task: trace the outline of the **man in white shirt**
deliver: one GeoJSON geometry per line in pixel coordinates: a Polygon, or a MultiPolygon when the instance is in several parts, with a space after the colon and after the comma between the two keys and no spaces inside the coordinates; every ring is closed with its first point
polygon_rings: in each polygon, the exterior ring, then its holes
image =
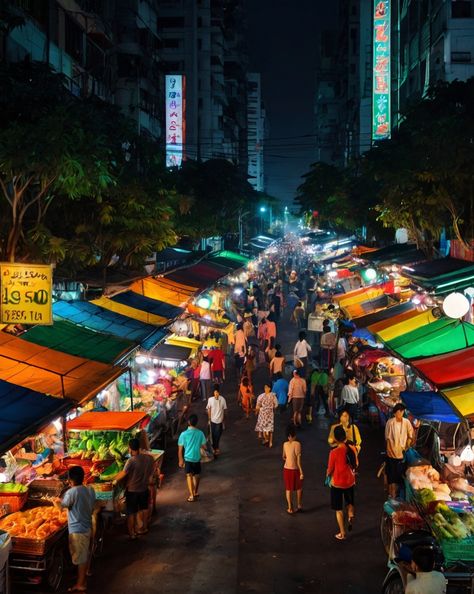
{"type": "Polygon", "coordinates": [[[413,550],[412,563],[412,569],[415,575],[408,575],[405,594],[446,594],[447,588],[447,581],[444,575],[438,571],[434,571],[435,562],[433,549],[428,546],[418,546],[413,550]]]}
{"type": "Polygon", "coordinates": [[[208,401],[206,409],[208,414],[211,431],[211,438],[214,455],[216,458],[220,453],[219,444],[222,433],[225,427],[224,423],[227,409],[226,399],[220,395],[219,389],[219,385],[215,384],[213,395],[208,401]]]}
{"type": "Polygon", "coordinates": [[[349,373],[347,377],[347,384],[342,388],[341,395],[342,405],[346,408],[349,413],[352,421],[356,421],[357,417],[360,397],[358,387],[358,381],[354,373],[349,373]]]}
{"type": "Polygon", "coordinates": [[[386,466],[385,468],[389,485],[389,496],[395,499],[399,486],[403,483],[404,471],[404,457],[405,451],[412,445],[414,438],[414,432],[413,427],[410,421],[403,416],[406,409],[405,404],[399,403],[393,407],[393,416],[387,423],[385,427],[386,453],[386,466]]]}

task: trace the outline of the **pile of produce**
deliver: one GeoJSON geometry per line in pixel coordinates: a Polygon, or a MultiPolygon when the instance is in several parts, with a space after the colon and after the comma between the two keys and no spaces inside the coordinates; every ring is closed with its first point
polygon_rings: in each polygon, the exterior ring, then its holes
{"type": "Polygon", "coordinates": [[[86,459],[90,459],[94,462],[109,459],[113,459],[122,461],[128,452],[128,442],[133,436],[131,432],[108,431],[81,431],[80,433],[71,433],[68,443],[69,457],[86,459]]]}
{"type": "Polygon", "coordinates": [[[67,522],[67,511],[51,506],[42,506],[33,508],[29,510],[13,513],[0,520],[0,529],[8,532],[12,537],[42,540],[47,538],[65,526],[67,522]]]}
{"type": "Polygon", "coordinates": [[[19,483],[13,483],[7,482],[9,483],[0,483],[0,494],[14,494],[18,493],[19,494],[27,492],[28,488],[24,485],[19,483]]]}
{"type": "Polygon", "coordinates": [[[458,513],[452,509],[447,505],[442,503],[438,503],[435,508],[435,512],[431,517],[431,526],[433,531],[439,540],[445,540],[452,539],[461,540],[469,537],[474,536],[474,515],[468,511],[462,513],[458,513]]]}

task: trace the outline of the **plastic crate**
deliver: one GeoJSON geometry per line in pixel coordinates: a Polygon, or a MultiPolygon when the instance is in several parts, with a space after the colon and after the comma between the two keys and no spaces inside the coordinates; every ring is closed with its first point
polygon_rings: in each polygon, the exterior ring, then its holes
{"type": "Polygon", "coordinates": [[[28,489],[24,493],[0,493],[0,505],[7,505],[11,513],[19,511],[24,507],[28,498],[28,489]]]}
{"type": "Polygon", "coordinates": [[[441,547],[447,563],[450,563],[458,561],[474,561],[474,537],[470,537],[462,540],[450,539],[446,539],[440,542],[441,547]]]}

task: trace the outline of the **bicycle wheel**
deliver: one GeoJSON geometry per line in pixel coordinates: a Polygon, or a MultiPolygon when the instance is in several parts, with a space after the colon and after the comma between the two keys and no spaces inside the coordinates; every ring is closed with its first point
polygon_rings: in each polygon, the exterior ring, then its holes
{"type": "Polygon", "coordinates": [[[393,521],[391,515],[384,511],[383,511],[381,516],[380,529],[382,543],[388,556],[390,554],[393,532],[393,521]]]}

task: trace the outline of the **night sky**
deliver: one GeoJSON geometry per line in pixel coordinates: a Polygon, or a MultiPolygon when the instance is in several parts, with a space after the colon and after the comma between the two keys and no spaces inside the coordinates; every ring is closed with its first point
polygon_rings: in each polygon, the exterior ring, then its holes
{"type": "Polygon", "coordinates": [[[313,110],[315,86],[315,62],[317,50],[317,32],[335,24],[337,3],[322,0],[247,0],[248,26],[248,38],[251,70],[262,73],[263,96],[269,125],[269,136],[265,144],[265,173],[267,193],[277,197],[289,204],[293,201],[297,187],[301,182],[301,177],[315,160],[313,110]]]}

